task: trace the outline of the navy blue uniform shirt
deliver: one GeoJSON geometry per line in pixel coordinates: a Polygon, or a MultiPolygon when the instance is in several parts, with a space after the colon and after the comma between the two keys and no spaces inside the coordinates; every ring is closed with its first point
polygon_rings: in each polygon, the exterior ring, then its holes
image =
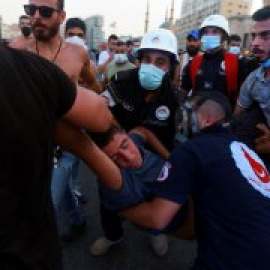
{"type": "Polygon", "coordinates": [[[236,270],[259,269],[270,269],[268,259],[270,252],[270,181],[269,175],[263,163],[255,153],[244,144],[238,141],[229,131],[222,128],[216,127],[205,131],[195,138],[175,148],[169,160],[164,167],[154,191],[156,196],[178,203],[182,205],[187,200],[189,193],[194,197],[198,246],[198,257],[194,269],[236,270]]]}

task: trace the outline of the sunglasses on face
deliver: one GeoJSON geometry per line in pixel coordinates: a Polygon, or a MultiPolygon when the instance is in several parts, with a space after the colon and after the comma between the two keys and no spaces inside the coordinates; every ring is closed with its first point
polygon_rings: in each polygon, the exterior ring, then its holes
{"type": "Polygon", "coordinates": [[[59,10],[55,8],[46,6],[38,6],[34,5],[30,4],[32,5],[24,5],[24,9],[26,14],[31,17],[33,17],[35,14],[38,9],[38,11],[42,18],[47,18],[47,19],[51,18],[52,14],[56,11],[58,12],[59,10]]]}

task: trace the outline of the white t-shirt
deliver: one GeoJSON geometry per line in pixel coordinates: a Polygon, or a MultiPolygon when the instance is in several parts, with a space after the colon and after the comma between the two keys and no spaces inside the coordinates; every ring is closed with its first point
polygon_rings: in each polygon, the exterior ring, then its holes
{"type": "Polygon", "coordinates": [[[109,52],[107,51],[103,51],[99,54],[98,65],[102,65],[108,60],[109,56],[109,52]]]}

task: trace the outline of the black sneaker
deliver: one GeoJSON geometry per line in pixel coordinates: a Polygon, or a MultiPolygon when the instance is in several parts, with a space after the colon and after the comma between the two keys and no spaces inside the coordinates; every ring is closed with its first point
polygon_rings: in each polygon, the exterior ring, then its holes
{"type": "Polygon", "coordinates": [[[88,222],[84,221],[82,223],[78,225],[76,224],[71,225],[67,231],[68,232],[63,233],[61,237],[61,240],[64,242],[68,243],[73,242],[79,238],[86,233],[87,229],[87,223],[88,222]]]}

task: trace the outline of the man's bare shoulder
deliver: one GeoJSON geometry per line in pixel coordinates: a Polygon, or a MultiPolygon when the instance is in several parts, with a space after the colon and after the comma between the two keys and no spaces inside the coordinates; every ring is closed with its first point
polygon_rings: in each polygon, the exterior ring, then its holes
{"type": "Polygon", "coordinates": [[[32,47],[34,44],[34,38],[32,37],[25,39],[27,38],[21,37],[19,37],[14,39],[9,43],[9,47],[22,50],[28,50],[28,49],[32,43],[32,47]]]}
{"type": "Polygon", "coordinates": [[[79,45],[73,44],[68,42],[64,42],[63,47],[63,48],[67,54],[68,53],[71,57],[73,56],[77,58],[77,57],[81,57],[83,59],[88,56],[88,53],[86,49],[79,45]]]}

